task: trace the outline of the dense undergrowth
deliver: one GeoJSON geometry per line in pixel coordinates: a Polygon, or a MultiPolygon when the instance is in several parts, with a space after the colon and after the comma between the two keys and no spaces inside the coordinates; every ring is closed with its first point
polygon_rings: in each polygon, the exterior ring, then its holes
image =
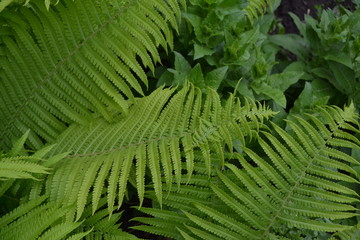
{"type": "Polygon", "coordinates": [[[359,239],[360,126],[358,113],[360,104],[360,2],[355,0],[351,11],[339,5],[332,9],[319,9],[317,18],[306,15],[304,21],[294,14],[290,14],[300,33],[287,35],[275,12],[282,0],[166,0],[48,1],[38,0],[25,1],[1,0],[0,5],[0,147],[0,239],[282,239],[359,239]]]}

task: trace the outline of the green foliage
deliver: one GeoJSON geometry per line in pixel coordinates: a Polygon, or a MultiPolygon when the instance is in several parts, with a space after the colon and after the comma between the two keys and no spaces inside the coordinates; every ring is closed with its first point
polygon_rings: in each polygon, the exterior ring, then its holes
{"type": "Polygon", "coordinates": [[[42,174],[50,174],[50,167],[57,163],[60,160],[64,158],[67,154],[66,152],[59,154],[45,160],[41,159],[50,152],[55,145],[52,145],[45,147],[37,151],[29,156],[25,150],[24,147],[25,142],[29,134],[28,130],[14,145],[9,153],[0,155],[0,180],[19,179],[24,179],[28,178],[38,180],[40,180],[34,176],[42,176],[42,174]]]}
{"type": "Polygon", "coordinates": [[[174,89],[157,89],[150,96],[142,98],[131,108],[126,118],[120,118],[114,123],[109,123],[101,118],[90,123],[90,127],[76,124],[70,127],[59,138],[51,154],[58,154],[64,151],[72,151],[72,154],[56,166],[56,170],[49,182],[49,186],[51,199],[57,201],[64,200],[64,205],[71,205],[76,202],[78,219],[82,214],[89,192],[92,196],[93,212],[97,209],[99,199],[105,187],[107,193],[109,213],[111,213],[117,198],[117,206],[121,206],[126,191],[127,181],[134,176],[140,201],[144,198],[145,170],[149,167],[156,195],[161,204],[162,197],[161,177],[164,173],[167,185],[171,187],[173,175],[179,185],[181,176],[182,152],[187,166],[186,171],[191,176],[194,166],[194,149],[199,148],[204,155],[203,159],[209,172],[211,168],[210,154],[218,154],[220,158],[224,159],[222,147],[225,143],[229,149],[233,149],[233,140],[238,138],[243,146],[246,137],[252,137],[261,127],[263,120],[275,113],[254,103],[245,102],[244,106],[240,106],[239,100],[231,95],[222,108],[218,94],[210,89],[204,99],[200,90],[188,85],[174,95],[174,89]],[[134,175],[130,176],[133,169],[134,175]]]}
{"type": "Polygon", "coordinates": [[[275,66],[276,62],[275,57],[280,49],[268,40],[268,32],[274,31],[275,25],[274,15],[271,13],[259,18],[252,24],[249,20],[246,12],[256,14],[263,11],[265,6],[273,13],[281,1],[240,1],[230,0],[228,1],[216,1],[209,3],[205,1],[191,1],[185,14],[183,24],[180,28],[179,44],[175,44],[176,51],[173,66],[176,68],[160,69],[162,74],[159,78],[158,86],[164,83],[171,85],[183,84],[186,79],[192,79],[197,87],[203,88],[209,86],[219,90],[238,87],[235,89],[243,96],[258,100],[273,100],[284,109],[288,105],[284,92],[303,77],[303,71],[293,68],[285,69],[281,72],[276,72],[275,66]],[[197,74],[202,71],[208,74],[197,74]],[[176,50],[176,46],[182,47],[176,50]]]}
{"type": "MultiPolygon", "coordinates": [[[[335,95],[331,94],[327,95],[332,98],[332,102],[338,103],[345,103],[344,99],[352,100],[358,108],[359,100],[360,57],[359,53],[360,49],[360,26],[358,20],[360,16],[360,9],[351,12],[341,7],[333,11],[331,10],[322,10],[318,20],[306,15],[305,22],[301,22],[299,18],[293,14],[291,15],[300,32],[301,36],[295,35],[279,35],[271,36],[270,39],[273,43],[277,44],[295,55],[298,61],[297,64],[302,71],[307,73],[308,80],[312,80],[321,79],[331,84],[331,90],[326,84],[327,91],[336,91],[335,95]]],[[[303,90],[308,91],[309,86],[303,90]]],[[[322,101],[325,104],[329,101],[322,101]]],[[[300,107],[304,109],[306,105],[300,107]]]]}
{"type": "Polygon", "coordinates": [[[84,1],[62,0],[57,2],[38,0],[24,2],[2,0],[0,4],[0,231],[0,239],[121,239],[156,238],[148,233],[176,239],[356,239],[359,234],[360,149],[358,113],[359,95],[359,10],[351,12],[343,8],[321,11],[318,19],[306,16],[304,22],[292,15],[302,35],[285,35],[274,14],[281,0],[158,0],[84,1]]]}
{"type": "Polygon", "coordinates": [[[140,210],[156,218],[136,218],[135,220],[148,224],[153,227],[141,226],[135,228],[179,239],[268,239],[282,237],[293,239],[296,233],[289,231],[285,232],[281,231],[285,225],[289,229],[308,229],[313,231],[330,232],[349,230],[351,226],[338,224],[338,219],[352,218],[358,215],[352,203],[359,201],[358,194],[338,181],[359,183],[357,179],[351,176],[357,176],[351,165],[359,165],[358,161],[338,150],[338,146],[359,149],[359,140],[346,131],[360,132],[353,106],[343,109],[336,108],[319,108],[320,116],[308,115],[310,122],[300,118],[289,122],[291,129],[289,133],[274,125],[271,133],[265,131],[261,132],[262,137],[257,139],[260,146],[255,152],[250,148],[244,147],[242,153],[234,153],[233,158],[237,160],[232,164],[225,164],[226,170],[220,170],[208,180],[199,170],[199,176],[194,176],[189,185],[184,183],[179,189],[171,190],[163,204],[169,206],[173,211],[166,209],[142,209],[140,210]],[[325,127],[320,118],[328,124],[329,128],[325,127]],[[178,232],[176,237],[175,228],[178,232]],[[188,203],[192,204],[185,207],[188,203]]]}
{"type": "Polygon", "coordinates": [[[80,226],[81,222],[79,223],[74,222],[58,223],[59,220],[66,214],[67,210],[66,208],[61,208],[54,203],[50,203],[42,204],[47,197],[42,197],[30,201],[22,205],[15,209],[10,213],[0,218],[0,233],[3,240],[22,239],[39,239],[43,240],[48,239],[63,239],[65,236],[76,228],[80,226]]]}
{"type": "Polygon", "coordinates": [[[48,11],[37,1],[31,2],[31,7],[18,8],[15,16],[13,9],[8,8],[0,14],[0,30],[2,34],[0,45],[4,50],[4,55],[1,59],[0,76],[2,84],[1,93],[1,114],[0,143],[3,148],[9,147],[11,139],[30,128],[29,142],[37,149],[42,145],[41,139],[51,142],[66,129],[66,125],[74,122],[85,124],[91,119],[91,113],[96,112],[112,122],[112,112],[127,112],[128,108],[133,102],[135,93],[143,95],[142,84],[148,86],[148,80],[141,65],[154,70],[154,63],[161,61],[156,47],[160,45],[165,49],[170,46],[173,38],[169,26],[177,28],[177,20],[180,16],[180,9],[176,0],[162,1],[94,1],[62,1],[48,11]]]}
{"type": "Polygon", "coordinates": [[[249,0],[247,5],[244,10],[245,10],[248,17],[251,23],[253,23],[254,19],[258,18],[259,16],[264,15],[268,7],[269,8],[272,10],[277,7],[280,3],[280,1],[278,0],[249,0]]]}
{"type": "MultiPolygon", "coordinates": [[[[23,4],[25,5],[31,1],[29,0],[1,0],[0,5],[0,12],[4,10],[7,7],[12,4],[23,4]]],[[[44,3],[47,9],[49,9],[51,2],[51,0],[44,0],[44,3]]]]}

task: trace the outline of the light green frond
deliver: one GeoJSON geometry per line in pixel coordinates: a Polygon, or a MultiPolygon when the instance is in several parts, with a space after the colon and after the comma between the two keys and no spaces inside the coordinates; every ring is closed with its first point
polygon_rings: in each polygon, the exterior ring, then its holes
{"type": "Polygon", "coordinates": [[[33,176],[33,174],[39,173],[40,174],[49,174],[50,169],[33,162],[37,158],[27,157],[14,157],[10,158],[0,158],[0,180],[14,179],[27,178],[38,180],[40,180],[33,176]]]}
{"type": "Polygon", "coordinates": [[[345,231],[339,232],[336,233],[332,235],[329,239],[330,240],[350,240],[359,239],[360,237],[360,224],[358,223],[357,225],[350,229],[345,231]]]}
{"type": "Polygon", "coordinates": [[[63,222],[63,216],[67,213],[67,208],[63,208],[53,202],[43,202],[48,198],[44,196],[30,201],[24,204],[22,204],[11,212],[0,218],[0,233],[1,239],[7,240],[19,239],[17,240],[26,239],[63,239],[71,232],[80,226],[81,223],[77,222],[63,222]]]}
{"type": "Polygon", "coordinates": [[[54,145],[48,146],[39,150],[30,156],[27,153],[24,148],[25,141],[27,140],[30,131],[26,131],[26,133],[21,137],[15,141],[11,150],[6,154],[0,154],[0,180],[19,179],[23,179],[30,178],[28,179],[40,180],[36,176],[36,174],[49,174],[50,168],[44,166],[42,158],[48,153],[50,152],[54,145]]]}
{"type": "MultiPolygon", "coordinates": [[[[183,239],[180,234],[181,232],[188,233],[189,226],[197,226],[179,210],[186,211],[198,215],[205,216],[197,209],[196,209],[192,203],[196,202],[206,204],[212,204],[211,198],[213,194],[209,186],[209,180],[204,163],[201,163],[196,160],[193,174],[191,178],[185,175],[182,176],[180,187],[174,187],[168,190],[165,183],[163,186],[163,191],[166,196],[163,200],[163,205],[166,206],[161,209],[153,208],[146,208],[142,207],[138,210],[149,215],[151,217],[138,217],[133,219],[133,221],[137,221],[143,223],[143,224],[131,227],[134,229],[172,238],[173,239],[183,239]]],[[[148,191],[146,196],[151,199],[156,200],[155,192],[153,191],[148,191]]],[[[215,176],[216,172],[212,172],[211,177],[215,176]]],[[[195,155],[201,156],[201,153],[196,152],[195,155]]],[[[218,161],[220,159],[213,159],[214,161],[218,161]]],[[[183,163],[183,167],[187,166],[183,163]]],[[[211,240],[215,238],[207,238],[211,240]]]]}
{"type": "MultiPolygon", "coordinates": [[[[121,229],[121,223],[120,219],[122,215],[122,212],[113,213],[110,217],[107,209],[100,210],[93,213],[91,202],[91,198],[88,198],[88,202],[84,210],[82,218],[82,225],[73,232],[79,232],[78,234],[88,233],[83,239],[90,239],[88,240],[97,239],[102,239],[106,240],[117,239],[121,240],[122,239],[130,240],[139,239],[136,237],[126,232],[121,229]]],[[[102,197],[99,201],[99,206],[102,207],[106,206],[107,201],[105,197],[102,197]]]]}
{"type": "Polygon", "coordinates": [[[253,23],[255,19],[256,19],[260,16],[264,15],[267,9],[268,8],[273,9],[276,3],[276,0],[247,0],[248,4],[245,8],[246,13],[251,23],[253,23]]]}
{"type": "MultiPolygon", "coordinates": [[[[288,121],[290,129],[286,131],[273,123],[272,129],[263,130],[256,140],[261,148],[257,147],[257,151],[252,150],[252,145],[244,146],[242,154],[236,153],[232,154],[239,162],[225,163],[225,169],[210,177],[207,182],[191,182],[187,184],[184,178],[179,188],[169,191],[167,198],[162,201],[168,210],[154,209],[145,211],[157,219],[157,225],[152,224],[150,220],[138,219],[151,227],[153,233],[160,234],[176,227],[176,232],[181,235],[178,239],[210,239],[214,238],[225,239],[293,239],[294,234],[298,231],[331,232],[338,232],[332,237],[349,236],[355,232],[354,227],[343,223],[339,225],[339,220],[353,219],[358,216],[356,204],[359,200],[358,193],[343,183],[351,183],[357,188],[360,184],[354,177],[356,173],[352,167],[358,165],[356,160],[339,149],[335,140],[341,138],[343,145],[348,148],[359,147],[358,141],[342,132],[348,133],[350,124],[355,129],[358,125],[356,121],[357,115],[353,112],[335,107],[321,110],[318,116],[306,116],[311,120],[307,121],[297,116],[294,121],[288,121]],[[285,233],[282,230],[285,225],[287,229],[294,229],[285,233]],[[318,119],[325,119],[328,127],[318,119]],[[180,208],[183,212],[176,210],[180,208]]],[[[191,179],[200,179],[207,174],[206,171],[195,171],[191,179]]],[[[197,162],[197,168],[207,168],[205,161],[197,162]]],[[[152,199],[156,199],[153,192],[149,192],[148,196],[152,199]]]]}
{"type": "MultiPolygon", "coordinates": [[[[116,123],[110,123],[101,118],[96,119],[88,126],[72,125],[59,139],[52,154],[71,150],[73,154],[57,165],[54,175],[49,178],[48,187],[52,200],[64,200],[66,205],[77,204],[77,219],[81,216],[88,194],[92,195],[93,203],[93,211],[97,210],[98,200],[102,191],[106,186],[109,211],[112,212],[115,205],[120,206],[125,195],[131,167],[134,165],[139,198],[143,199],[144,193],[144,172],[147,167],[150,169],[151,177],[157,199],[161,202],[163,198],[163,188],[161,183],[164,178],[169,191],[174,180],[179,185],[182,178],[182,164],[187,164],[187,175],[189,179],[194,168],[194,151],[199,149],[203,154],[202,158],[207,167],[207,173],[210,174],[211,167],[210,154],[237,138],[236,134],[231,136],[222,134],[220,130],[229,127],[231,130],[237,128],[236,132],[242,132],[242,137],[247,136],[257,131],[257,126],[261,126],[263,119],[273,115],[274,113],[253,103],[246,103],[243,107],[236,98],[229,98],[231,109],[230,113],[224,114],[225,110],[218,102],[217,93],[210,89],[202,112],[195,110],[191,106],[195,107],[202,102],[201,92],[190,84],[174,95],[175,89],[158,89],[149,96],[141,99],[131,107],[127,117],[117,119],[116,123]],[[213,144],[217,144],[218,148],[213,148],[213,144]],[[185,149],[185,155],[180,152],[185,149]],[[207,111],[206,106],[212,110],[207,111]]],[[[223,160],[225,156],[220,156],[223,160]]]]}
{"type": "Polygon", "coordinates": [[[172,45],[172,28],[176,29],[181,12],[177,0],[95,1],[97,0],[83,1],[62,0],[47,11],[42,1],[29,1],[29,6],[17,9],[8,7],[0,14],[0,32],[10,32],[1,36],[0,43],[5,55],[1,58],[0,77],[1,89],[0,112],[2,124],[0,128],[0,146],[9,148],[12,138],[18,137],[30,127],[29,144],[38,149],[42,144],[41,138],[51,142],[66,129],[66,125],[74,122],[87,124],[92,117],[92,112],[97,112],[109,121],[113,120],[113,111],[127,113],[129,107],[133,102],[135,93],[143,95],[143,87],[149,86],[144,67],[154,71],[154,63],[160,61],[158,47],[162,46],[165,50],[172,45]]]}

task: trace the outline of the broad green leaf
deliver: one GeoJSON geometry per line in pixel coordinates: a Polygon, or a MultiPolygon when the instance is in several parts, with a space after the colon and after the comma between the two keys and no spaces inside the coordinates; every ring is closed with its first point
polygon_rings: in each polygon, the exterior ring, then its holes
{"type": "Polygon", "coordinates": [[[249,88],[250,82],[246,79],[241,79],[237,82],[233,81],[225,80],[226,84],[227,84],[235,89],[236,87],[236,91],[242,96],[248,97],[250,99],[255,99],[253,91],[249,88]]]}
{"type": "MultiPolygon", "coordinates": [[[[174,79],[173,84],[183,86],[186,78],[188,74],[191,69],[191,65],[188,62],[180,53],[176,52],[174,52],[175,56],[175,69],[169,69],[167,70],[171,73],[173,73],[174,79]]],[[[161,81],[164,81],[162,77],[161,81]]],[[[165,78],[165,82],[167,82],[166,80],[165,78]]]]}
{"type": "Polygon", "coordinates": [[[356,85],[355,75],[354,71],[350,68],[337,62],[329,61],[328,62],[331,70],[334,75],[335,79],[329,79],[329,80],[337,89],[346,94],[350,94],[353,92],[354,88],[356,85]]]}
{"type": "Polygon", "coordinates": [[[314,74],[316,76],[324,79],[329,80],[333,78],[333,74],[332,73],[328,68],[322,67],[317,67],[319,68],[314,68],[309,71],[314,74]]]}
{"type": "Polygon", "coordinates": [[[255,91],[258,94],[263,94],[271,98],[272,99],[282,107],[285,108],[286,106],[286,99],[284,94],[281,90],[274,88],[271,86],[265,83],[260,83],[262,84],[252,84],[252,86],[251,86],[255,91]]]}
{"type": "Polygon", "coordinates": [[[8,5],[15,1],[16,0],[2,0],[0,3],[0,12],[4,10],[8,5]]]}
{"type": "Polygon", "coordinates": [[[211,49],[207,47],[200,45],[196,43],[194,45],[194,60],[213,54],[216,51],[213,49],[211,49]]]}
{"type": "Polygon", "coordinates": [[[293,13],[290,12],[289,14],[293,20],[296,26],[299,30],[301,35],[304,36],[306,36],[306,25],[302,22],[298,16],[293,13]]]}
{"type": "Polygon", "coordinates": [[[212,72],[208,72],[205,77],[205,84],[210,87],[216,90],[218,89],[222,81],[223,81],[228,69],[228,66],[224,66],[211,71],[212,72]]]}
{"type": "Polygon", "coordinates": [[[332,86],[325,82],[321,80],[317,79],[310,83],[311,82],[306,82],[303,90],[295,102],[293,108],[291,109],[291,113],[299,113],[304,112],[308,109],[314,108],[317,106],[321,106],[327,104],[329,100],[332,96],[336,95],[337,92],[332,86]]]}
{"type": "Polygon", "coordinates": [[[298,59],[303,61],[306,60],[308,54],[306,48],[309,48],[308,47],[305,40],[298,35],[292,34],[285,34],[287,35],[281,34],[283,35],[275,35],[269,36],[269,39],[272,43],[284,48],[294,54],[295,54],[298,59]]]}
{"type": "Polygon", "coordinates": [[[190,82],[195,83],[193,84],[201,89],[204,89],[206,87],[203,74],[202,72],[201,65],[198,63],[189,73],[189,74],[188,78],[190,82]]]}
{"type": "Polygon", "coordinates": [[[332,53],[331,53],[325,56],[324,59],[333,61],[344,65],[352,69],[353,67],[352,61],[350,56],[347,54],[343,52],[342,52],[334,54],[332,53]]]}
{"type": "Polygon", "coordinates": [[[177,71],[186,73],[190,71],[191,70],[191,66],[188,62],[180,53],[176,52],[174,52],[175,56],[175,70],[177,71]]]}
{"type": "Polygon", "coordinates": [[[283,92],[289,88],[289,87],[295,83],[302,77],[303,73],[304,72],[298,71],[287,71],[289,72],[284,72],[277,74],[273,74],[268,77],[268,82],[270,86],[283,92]]]}

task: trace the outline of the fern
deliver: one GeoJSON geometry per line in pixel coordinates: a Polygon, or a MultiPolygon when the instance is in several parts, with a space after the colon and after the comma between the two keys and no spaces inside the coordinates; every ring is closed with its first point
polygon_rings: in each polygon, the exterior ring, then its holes
{"type": "Polygon", "coordinates": [[[250,22],[253,23],[255,19],[256,19],[260,16],[264,15],[268,7],[272,10],[273,9],[275,9],[275,4],[276,6],[277,2],[276,0],[248,0],[248,4],[244,9],[244,10],[246,13],[250,22]]]}
{"type": "Polygon", "coordinates": [[[28,142],[37,150],[42,144],[42,138],[51,143],[66,128],[66,124],[75,122],[84,124],[88,122],[92,112],[98,112],[110,122],[112,118],[112,112],[126,112],[134,100],[134,93],[143,94],[142,87],[149,84],[142,65],[154,71],[154,63],[161,61],[157,48],[160,44],[166,51],[168,46],[172,47],[172,32],[170,28],[177,28],[177,21],[180,16],[180,9],[176,0],[95,1],[80,1],[64,0],[47,11],[43,3],[36,1],[30,1],[29,6],[14,10],[10,6],[0,14],[0,47],[4,52],[1,58],[0,77],[1,88],[0,117],[2,124],[0,128],[0,145],[4,150],[10,147],[12,138],[17,138],[28,129],[32,129],[28,142]]]}
{"type": "Polygon", "coordinates": [[[106,197],[102,197],[99,202],[99,206],[100,210],[93,214],[92,210],[91,201],[88,201],[89,203],[84,210],[84,213],[82,217],[83,221],[82,226],[78,228],[75,232],[77,231],[81,233],[85,231],[89,233],[83,239],[102,239],[106,240],[109,239],[130,240],[139,239],[132,235],[122,231],[120,227],[121,227],[121,220],[122,212],[118,212],[114,213],[110,216],[109,215],[107,209],[102,209],[107,203],[106,197]]]}
{"type": "Polygon", "coordinates": [[[329,240],[348,240],[359,239],[360,237],[360,224],[358,223],[357,225],[350,229],[342,232],[338,232],[332,235],[330,239],[329,237],[329,240]]]}
{"type": "MultiPolygon", "coordinates": [[[[292,239],[290,235],[279,234],[284,225],[288,229],[308,229],[312,231],[329,232],[339,232],[339,236],[345,236],[353,231],[351,226],[337,224],[336,220],[351,218],[358,215],[353,204],[359,201],[358,194],[338,181],[360,184],[353,176],[357,174],[350,165],[359,164],[355,159],[339,150],[340,147],[359,149],[359,140],[347,132],[359,132],[358,117],[355,113],[352,105],[342,110],[336,107],[322,108],[318,117],[308,115],[309,122],[297,116],[295,121],[287,121],[292,130],[288,133],[274,124],[272,134],[264,130],[257,140],[262,149],[255,152],[247,147],[243,147],[243,154],[233,153],[239,164],[229,163],[225,165],[228,170],[224,170],[213,177],[208,185],[191,182],[190,186],[185,184],[181,185],[180,189],[170,192],[167,199],[163,201],[164,205],[169,206],[172,211],[156,209],[143,209],[142,211],[156,217],[155,220],[144,218],[134,219],[150,225],[135,228],[179,239],[277,239],[281,237],[292,239]],[[182,213],[173,209],[181,209],[182,213]],[[342,234],[346,229],[350,232],[342,234]],[[199,194],[205,191],[206,195],[199,194]],[[319,119],[323,120],[326,124],[322,123],[319,119]]],[[[198,178],[205,175],[197,173],[198,178]]],[[[154,199],[153,194],[149,193],[150,198],[154,199]]]]}
{"type": "Polygon", "coordinates": [[[37,163],[42,160],[41,158],[49,152],[53,146],[50,146],[38,152],[31,156],[28,156],[23,146],[29,134],[28,130],[21,138],[16,141],[13,147],[9,153],[0,155],[0,180],[18,179],[25,178],[38,179],[31,174],[49,174],[50,169],[37,163]]]}
{"type": "MultiPolygon", "coordinates": [[[[29,0],[1,0],[0,3],[0,12],[4,10],[7,7],[12,4],[23,4],[25,5],[31,1],[29,0]]],[[[47,9],[49,9],[51,2],[51,0],[44,0],[44,3],[47,9]]]]}
{"type": "Polygon", "coordinates": [[[215,206],[218,200],[214,199],[214,194],[210,187],[210,182],[216,178],[216,169],[222,166],[221,160],[214,155],[212,155],[212,161],[215,163],[209,178],[206,168],[202,160],[202,156],[201,152],[195,151],[195,163],[194,172],[190,180],[188,175],[183,175],[181,179],[181,185],[177,188],[170,188],[164,184],[164,195],[166,191],[166,197],[162,200],[164,206],[160,209],[156,208],[156,197],[154,191],[147,191],[146,197],[154,200],[153,208],[147,208],[143,207],[139,208],[140,211],[153,217],[146,217],[137,217],[131,220],[144,223],[140,225],[132,227],[134,229],[168,237],[172,239],[182,239],[180,232],[188,232],[187,227],[195,227],[196,225],[180,211],[186,211],[196,215],[205,216],[200,211],[195,208],[193,204],[194,202],[201,203],[212,206],[215,206]]]}
{"type": "Polygon", "coordinates": [[[47,199],[46,195],[41,197],[33,200],[21,205],[6,215],[0,218],[0,235],[3,240],[11,240],[15,239],[19,240],[36,239],[42,240],[49,239],[53,240],[58,239],[62,239],[65,237],[71,232],[80,226],[81,222],[61,222],[68,209],[59,207],[59,205],[53,202],[49,203],[43,202],[47,199]]]}
{"type": "Polygon", "coordinates": [[[43,181],[48,174],[51,174],[52,169],[50,168],[69,154],[65,152],[51,157],[44,157],[53,149],[54,145],[50,145],[30,154],[24,149],[24,145],[30,131],[27,131],[22,137],[15,142],[13,147],[8,153],[0,154],[0,197],[2,201],[3,207],[2,211],[8,211],[5,206],[14,205],[14,199],[20,198],[35,199],[41,195],[43,188],[43,181]]]}
{"type": "Polygon", "coordinates": [[[272,115],[272,111],[254,103],[245,102],[245,106],[240,106],[240,101],[232,96],[226,101],[225,107],[221,106],[218,94],[214,91],[209,89],[207,96],[203,98],[200,90],[189,85],[174,95],[175,89],[158,89],[149,96],[141,99],[129,110],[129,115],[124,118],[120,116],[116,123],[110,123],[100,118],[91,123],[90,127],[76,125],[70,126],[58,140],[52,154],[56,154],[72,150],[72,154],[58,164],[54,174],[48,182],[48,189],[52,200],[64,200],[65,205],[77,204],[77,219],[81,217],[88,194],[92,193],[93,212],[97,209],[99,199],[105,186],[107,191],[109,213],[113,211],[114,205],[121,206],[127,187],[127,182],[133,168],[136,185],[140,201],[144,198],[145,175],[145,169],[149,167],[157,198],[161,204],[162,194],[161,177],[163,173],[169,187],[172,183],[173,173],[176,183],[180,183],[182,169],[181,165],[184,159],[190,177],[194,167],[194,149],[199,149],[203,154],[206,167],[209,173],[211,169],[210,155],[216,153],[223,159],[223,149],[225,143],[232,150],[234,138],[244,141],[245,136],[252,136],[261,128],[263,119],[272,115]]]}

